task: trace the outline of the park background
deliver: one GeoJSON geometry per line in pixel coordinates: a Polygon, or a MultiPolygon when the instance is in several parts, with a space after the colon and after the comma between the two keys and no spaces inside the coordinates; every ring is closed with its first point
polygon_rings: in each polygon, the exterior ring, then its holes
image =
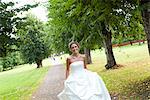
{"type": "MultiPolygon", "coordinates": [[[[57,63],[62,64],[65,70],[65,61],[69,54],[68,43],[72,41],[77,41],[81,44],[80,52],[86,54],[87,58],[88,69],[97,72],[103,79],[113,99],[122,100],[126,99],[139,100],[146,100],[150,99],[150,65],[149,61],[150,47],[150,4],[149,0],[102,0],[98,1],[84,0],[66,0],[32,1],[20,0],[11,2],[9,1],[0,1],[0,72],[0,99],[5,100],[27,100],[31,99],[34,93],[43,81],[45,76],[57,63]],[[44,14],[45,18],[42,17],[44,14]]],[[[50,78],[54,76],[49,76],[50,78]]]]}

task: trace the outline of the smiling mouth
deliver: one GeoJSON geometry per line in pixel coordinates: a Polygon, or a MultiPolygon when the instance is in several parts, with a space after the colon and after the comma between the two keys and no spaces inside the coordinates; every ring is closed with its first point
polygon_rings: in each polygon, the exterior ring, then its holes
{"type": "Polygon", "coordinates": [[[79,50],[73,50],[74,52],[79,50]]]}

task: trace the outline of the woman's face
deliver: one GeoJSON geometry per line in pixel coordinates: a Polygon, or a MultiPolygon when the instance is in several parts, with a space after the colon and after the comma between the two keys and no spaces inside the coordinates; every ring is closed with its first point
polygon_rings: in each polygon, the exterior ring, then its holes
{"type": "Polygon", "coordinates": [[[74,53],[78,53],[79,52],[79,48],[77,44],[72,44],[70,48],[71,52],[74,53]]]}

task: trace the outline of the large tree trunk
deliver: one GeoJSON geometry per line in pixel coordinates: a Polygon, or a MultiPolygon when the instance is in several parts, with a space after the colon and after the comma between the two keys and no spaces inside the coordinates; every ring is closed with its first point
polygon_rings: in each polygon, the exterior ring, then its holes
{"type": "Polygon", "coordinates": [[[114,65],[115,67],[116,63],[113,52],[112,48],[111,37],[112,39],[111,32],[109,32],[105,29],[103,32],[104,40],[103,40],[105,51],[106,56],[107,60],[107,64],[105,66],[106,69],[110,69],[113,68],[114,65]]]}
{"type": "Polygon", "coordinates": [[[37,67],[37,68],[41,68],[42,66],[42,60],[38,60],[40,61],[36,61],[37,67]]]}
{"type": "Polygon", "coordinates": [[[84,54],[86,54],[87,62],[87,64],[91,64],[92,63],[91,56],[90,49],[86,48],[84,48],[84,54]]]}
{"type": "MultiPolygon", "coordinates": [[[[144,29],[147,37],[147,41],[149,53],[150,56],[150,9],[146,8],[148,9],[144,9],[142,12],[142,16],[144,24],[144,29]]],[[[146,3],[150,2],[149,0],[141,0],[141,5],[148,4],[146,3]]]]}

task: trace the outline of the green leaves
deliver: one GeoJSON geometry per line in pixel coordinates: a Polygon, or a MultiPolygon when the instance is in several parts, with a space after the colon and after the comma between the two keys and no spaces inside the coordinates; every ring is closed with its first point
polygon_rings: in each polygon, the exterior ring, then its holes
{"type": "Polygon", "coordinates": [[[0,56],[2,57],[6,56],[10,49],[11,45],[17,42],[16,31],[18,27],[17,27],[20,22],[24,20],[24,18],[18,17],[17,14],[22,12],[25,11],[29,10],[29,9],[37,6],[37,4],[33,5],[26,5],[19,8],[16,8],[14,7],[15,3],[11,2],[6,3],[1,1],[0,2],[0,56]]]}
{"type": "MultiPolygon", "coordinates": [[[[102,41],[104,37],[103,38],[102,31],[103,29],[107,29],[107,31],[112,31],[115,37],[115,38],[119,38],[126,34],[127,33],[134,34],[143,33],[142,30],[138,30],[141,28],[136,26],[141,22],[141,19],[140,12],[138,6],[138,0],[132,0],[134,1],[129,0],[123,1],[125,0],[93,0],[95,1],[87,0],[51,0],[53,1],[49,1],[49,16],[50,20],[49,23],[52,29],[52,34],[55,35],[55,43],[57,40],[61,44],[63,49],[61,50],[65,50],[67,48],[66,44],[73,40],[77,40],[78,41],[85,46],[89,46],[91,48],[96,47],[93,45],[102,45],[102,41]],[[64,35],[66,38],[63,37],[64,35]],[[62,36],[63,38],[61,39],[62,36]]],[[[61,48],[57,47],[55,49],[59,49],[61,48]]]]}
{"type": "Polygon", "coordinates": [[[46,42],[44,41],[45,37],[44,35],[47,34],[43,32],[44,26],[44,24],[31,15],[28,15],[28,16],[25,22],[21,24],[23,25],[22,26],[20,30],[19,32],[18,30],[18,36],[20,37],[21,41],[20,46],[21,44],[20,48],[23,55],[24,59],[26,63],[34,63],[44,59],[44,58],[48,57],[49,53],[49,48],[46,42]]]}

